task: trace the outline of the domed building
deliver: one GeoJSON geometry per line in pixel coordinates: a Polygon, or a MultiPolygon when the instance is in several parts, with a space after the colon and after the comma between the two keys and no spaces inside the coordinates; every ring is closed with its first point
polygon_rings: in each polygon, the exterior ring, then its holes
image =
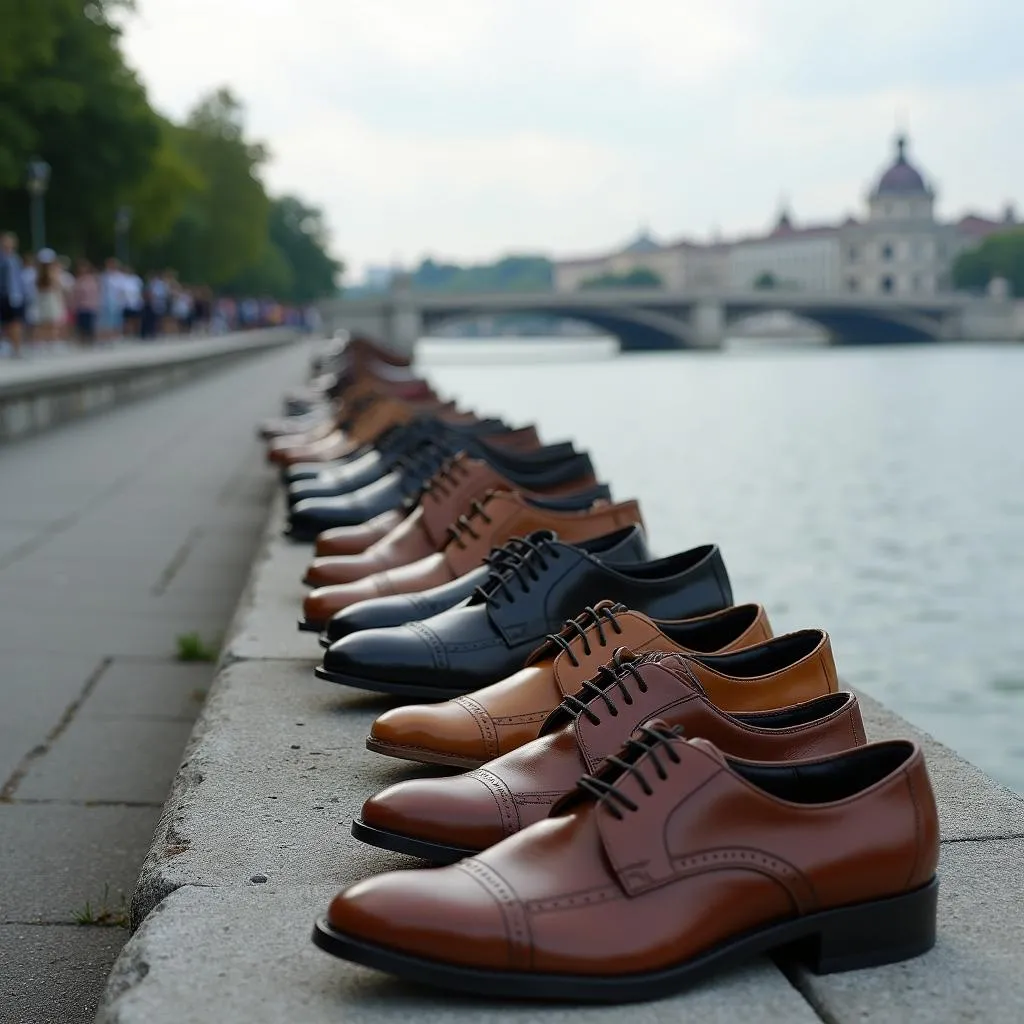
{"type": "Polygon", "coordinates": [[[934,215],[935,192],[919,169],[908,160],[906,136],[897,136],[893,163],[882,173],[868,197],[868,218],[863,224],[845,224],[839,231],[841,266],[839,287],[843,290],[878,294],[930,294],[948,287],[948,277],[953,258],[962,246],[957,226],[937,222],[934,215]]]}
{"type": "Polygon", "coordinates": [[[949,289],[952,264],[960,250],[978,244],[985,236],[1017,222],[1010,206],[1006,215],[992,220],[972,213],[955,222],[940,222],[935,219],[935,190],[908,154],[908,138],[898,134],[892,159],[867,195],[867,218],[813,225],[802,224],[785,204],[767,232],[728,241],[717,239],[708,245],[685,239],[659,245],[645,230],[633,243],[606,254],[555,263],[555,289],[574,292],[592,278],[608,274],[623,275],[642,267],[657,275],[666,289],[713,288],[740,290],[768,286],[810,292],[878,294],[921,296],[949,289]]]}

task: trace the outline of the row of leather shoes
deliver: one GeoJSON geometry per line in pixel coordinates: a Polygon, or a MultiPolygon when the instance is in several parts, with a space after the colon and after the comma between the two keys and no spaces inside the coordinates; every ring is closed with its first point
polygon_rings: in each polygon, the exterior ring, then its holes
{"type": "Polygon", "coordinates": [[[388,349],[359,337],[324,350],[306,390],[286,396],[291,417],[263,425],[270,460],[281,466],[293,539],[316,542],[299,628],[319,632],[325,655],[315,675],[330,682],[410,700],[375,720],[365,746],[375,754],[448,770],[399,783],[367,799],[351,831],[358,840],[444,866],[379,875],[340,893],[314,930],[315,943],[337,956],[416,981],[495,996],[615,1001],[656,998],[758,953],[782,951],[823,972],[891,962],[923,953],[935,942],[938,830],[935,800],[920,749],[910,740],[868,744],[856,696],[841,690],[829,638],[820,628],[774,636],[764,607],[735,603],[724,559],[714,543],[653,559],[636,500],[617,501],[571,442],[543,445],[535,428],[456,408],[388,349]]]}

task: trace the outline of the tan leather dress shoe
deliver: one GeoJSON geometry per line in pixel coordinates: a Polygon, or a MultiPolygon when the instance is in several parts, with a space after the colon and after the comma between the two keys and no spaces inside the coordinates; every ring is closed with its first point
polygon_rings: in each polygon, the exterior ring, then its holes
{"type": "MultiPolygon", "coordinates": [[[[436,704],[404,706],[385,713],[374,722],[366,747],[379,753],[408,760],[472,769],[536,738],[545,719],[567,695],[575,693],[584,681],[596,674],[613,649],[622,645],[637,655],[652,651],[715,654],[752,646],[773,636],[767,614],[760,605],[745,604],[695,618],[673,621],[655,621],[642,614],[606,600],[567,623],[559,635],[550,637],[530,658],[525,668],[501,681],[466,696],[436,704]]],[[[792,693],[787,703],[795,703],[823,691],[815,689],[792,693]]],[[[727,710],[748,710],[734,706],[727,696],[727,710]]]]}
{"type": "Polygon", "coordinates": [[[465,775],[404,781],[367,800],[351,832],[364,842],[439,863],[450,863],[488,847],[547,816],[555,802],[572,789],[580,775],[597,771],[604,759],[615,753],[642,722],[657,717],[691,737],[707,738],[726,753],[755,760],[782,761],[834,752],[866,742],[859,706],[852,693],[828,693],[801,704],[780,708],[777,681],[735,682],[734,686],[757,691],[764,712],[731,715],[718,709],[708,697],[684,655],[650,655],[638,663],[622,650],[579,694],[566,698],[544,724],[539,738],[465,775]]]}
{"type": "Polygon", "coordinates": [[[729,758],[706,740],[684,741],[656,722],[649,726],[557,806],[550,817],[455,866],[394,872],[364,881],[337,896],[313,933],[316,943],[335,955],[415,981],[497,997],[601,1001],[652,1000],[675,992],[716,971],[768,952],[784,951],[822,973],[900,961],[927,951],[935,941],[939,821],[921,750],[909,741],[889,741],[800,762],[764,763],[729,758]]]}
{"type": "MultiPolygon", "coordinates": [[[[480,508],[491,493],[498,491],[512,493],[518,489],[485,461],[460,454],[445,464],[426,486],[416,507],[393,531],[359,555],[332,555],[317,557],[307,570],[306,582],[316,587],[354,583],[372,574],[407,565],[440,552],[450,543],[460,544],[460,537],[475,529],[474,519],[491,513],[480,508]]],[[[545,492],[552,495],[567,495],[589,488],[596,482],[591,474],[545,492]]],[[[329,539],[322,545],[318,538],[317,551],[329,545],[329,539]]]]}
{"type": "Polygon", "coordinates": [[[318,587],[305,598],[303,606],[304,620],[311,623],[325,623],[335,614],[359,602],[389,595],[415,593],[447,583],[482,565],[489,552],[515,537],[526,536],[536,530],[552,530],[561,541],[574,543],[604,536],[624,527],[643,524],[638,502],[632,500],[614,504],[602,501],[583,511],[558,511],[535,505],[518,492],[501,491],[489,494],[481,501],[476,501],[468,515],[463,515],[452,526],[448,541],[441,550],[410,564],[375,573],[348,584],[318,587]]]}

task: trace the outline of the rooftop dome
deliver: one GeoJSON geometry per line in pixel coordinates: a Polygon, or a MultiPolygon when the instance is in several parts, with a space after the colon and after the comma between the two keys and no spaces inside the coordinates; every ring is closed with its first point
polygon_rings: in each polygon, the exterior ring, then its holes
{"type": "Polygon", "coordinates": [[[651,235],[646,227],[642,227],[634,240],[623,249],[623,253],[637,254],[641,254],[653,252],[660,250],[661,246],[651,235]]]}
{"type": "Polygon", "coordinates": [[[927,196],[931,195],[922,175],[906,158],[907,138],[901,134],[896,138],[896,161],[883,173],[873,193],[875,197],[888,196],[907,196],[918,195],[927,196]]]}

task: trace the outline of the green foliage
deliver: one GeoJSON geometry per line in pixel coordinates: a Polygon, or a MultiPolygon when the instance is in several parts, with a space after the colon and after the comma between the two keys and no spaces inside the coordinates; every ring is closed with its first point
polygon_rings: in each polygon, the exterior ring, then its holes
{"type": "Polygon", "coordinates": [[[120,31],[108,16],[116,5],[78,0],[0,0],[9,11],[0,10],[0,82],[0,187],[0,220],[23,232],[28,228],[24,187],[25,163],[36,153],[51,164],[54,187],[47,198],[49,241],[62,250],[78,253],[111,247],[114,214],[121,195],[144,174],[159,143],[159,123],[136,76],[125,66],[119,49],[120,31]],[[14,58],[10,52],[11,40],[33,37],[35,41],[14,58]]]}
{"type": "Polygon", "coordinates": [[[301,304],[335,292],[342,267],[328,255],[322,213],[291,196],[274,201],[267,195],[260,173],[268,152],[246,137],[243,104],[227,89],[219,89],[200,101],[182,126],[172,124],[151,109],[142,83],[125,64],[120,46],[120,17],[132,8],[131,0],[0,0],[0,229],[12,228],[27,239],[30,209],[24,181],[29,160],[39,156],[51,165],[51,182],[46,198],[47,243],[69,255],[102,259],[114,250],[114,225],[117,209],[127,204],[133,211],[130,240],[133,259],[143,269],[175,268],[183,282],[262,293],[301,304]]]}
{"type": "Polygon", "coordinates": [[[118,902],[115,906],[110,906],[110,889],[108,883],[104,887],[103,896],[97,907],[93,907],[91,901],[86,901],[82,908],[74,912],[73,917],[75,924],[82,926],[119,927],[124,928],[130,927],[130,910],[124,893],[120,894],[118,902]]]}
{"type": "Polygon", "coordinates": [[[1024,297],[1024,229],[1016,228],[989,236],[978,247],[961,253],[955,261],[952,273],[954,285],[958,288],[975,291],[983,291],[994,278],[1006,278],[1015,297],[1024,297]]]}
{"type": "Polygon", "coordinates": [[[649,288],[660,288],[664,286],[663,279],[654,271],[646,267],[636,267],[628,272],[621,274],[614,274],[610,273],[596,276],[583,280],[580,285],[581,289],[649,288]]]}
{"type": "Polygon", "coordinates": [[[182,662],[215,662],[218,651],[213,647],[207,645],[198,632],[192,632],[179,635],[176,640],[177,646],[177,659],[182,662]]]}
{"type": "Polygon", "coordinates": [[[550,290],[553,286],[553,273],[551,261],[544,256],[517,255],[506,257],[493,264],[465,266],[438,263],[429,258],[424,259],[412,277],[412,285],[414,289],[454,293],[516,291],[522,292],[550,290]]]}
{"type": "Polygon", "coordinates": [[[343,264],[333,259],[327,252],[329,241],[322,210],[305,204],[295,196],[284,196],[272,202],[269,218],[269,240],[291,272],[292,284],[286,293],[293,302],[303,304],[334,293],[338,290],[338,278],[343,269],[343,264]]]}

